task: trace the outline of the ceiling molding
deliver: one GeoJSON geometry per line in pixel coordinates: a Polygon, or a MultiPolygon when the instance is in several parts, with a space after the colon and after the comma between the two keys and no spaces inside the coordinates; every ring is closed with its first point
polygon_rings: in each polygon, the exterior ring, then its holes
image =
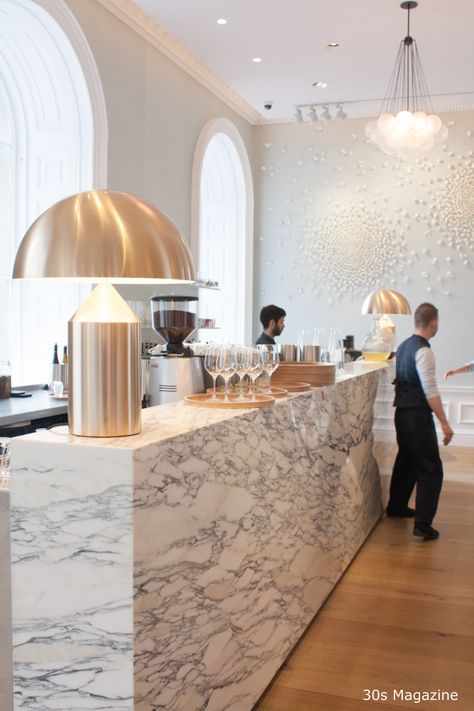
{"type": "MultiPolygon", "coordinates": [[[[382,99],[376,100],[350,101],[346,102],[342,101],[332,102],[319,102],[312,104],[300,104],[304,112],[308,110],[313,106],[318,110],[324,106],[328,107],[331,114],[337,105],[341,105],[347,115],[347,119],[367,119],[379,117],[382,99]]],[[[474,92],[440,95],[431,98],[434,112],[438,113],[474,111],[474,92]]],[[[263,115],[257,125],[265,125],[295,123],[294,115],[285,115],[283,116],[266,119],[263,115]]],[[[305,123],[309,123],[306,119],[305,123]]]]}
{"type": "Polygon", "coordinates": [[[218,98],[226,104],[252,125],[261,124],[264,120],[262,116],[236,92],[229,87],[217,77],[169,33],[147,14],[140,9],[130,0],[98,0],[99,3],[161,52],[218,98]]]}

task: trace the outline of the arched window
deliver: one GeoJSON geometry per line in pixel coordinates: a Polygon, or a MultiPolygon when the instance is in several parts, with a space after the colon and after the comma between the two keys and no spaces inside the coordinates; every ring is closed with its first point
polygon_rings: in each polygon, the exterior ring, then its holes
{"type": "Polygon", "coordinates": [[[226,119],[217,119],[209,122],[202,131],[197,145],[193,169],[193,192],[192,249],[200,279],[218,281],[219,291],[200,289],[199,313],[201,317],[214,319],[219,331],[202,330],[200,340],[225,341],[239,343],[251,342],[252,286],[253,200],[253,187],[250,166],[243,140],[234,125],[226,119]]]}
{"type": "Polygon", "coordinates": [[[73,15],[61,0],[2,0],[0,34],[0,247],[1,254],[0,283],[3,322],[0,343],[0,359],[11,359],[14,385],[47,382],[53,343],[67,344],[67,321],[83,299],[84,287],[60,284],[12,282],[10,278],[16,250],[26,230],[38,215],[63,197],[88,189],[105,185],[107,129],[104,97],[97,69],[87,42],[73,15]]]}

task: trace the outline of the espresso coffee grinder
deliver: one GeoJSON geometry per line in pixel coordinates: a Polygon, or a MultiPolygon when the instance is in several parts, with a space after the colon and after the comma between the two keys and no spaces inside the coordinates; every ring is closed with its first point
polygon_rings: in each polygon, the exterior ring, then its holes
{"type": "Polygon", "coordinates": [[[194,356],[191,349],[184,344],[185,339],[191,335],[197,326],[197,319],[196,310],[198,298],[191,296],[170,296],[156,296],[151,298],[152,325],[154,330],[166,341],[166,349],[161,355],[150,357],[148,385],[148,400],[150,406],[182,400],[185,396],[204,391],[202,357],[194,356]]]}

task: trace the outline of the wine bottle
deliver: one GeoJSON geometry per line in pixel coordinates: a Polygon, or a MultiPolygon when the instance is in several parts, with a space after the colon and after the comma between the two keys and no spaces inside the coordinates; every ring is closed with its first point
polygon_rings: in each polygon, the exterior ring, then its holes
{"type": "Polygon", "coordinates": [[[54,344],[54,348],[52,364],[54,365],[59,364],[58,353],[58,343],[54,344]]]}
{"type": "Polygon", "coordinates": [[[68,374],[69,374],[68,359],[67,344],[63,348],[63,353],[61,366],[61,380],[63,383],[65,393],[68,391],[68,379],[69,381],[68,374]]]}

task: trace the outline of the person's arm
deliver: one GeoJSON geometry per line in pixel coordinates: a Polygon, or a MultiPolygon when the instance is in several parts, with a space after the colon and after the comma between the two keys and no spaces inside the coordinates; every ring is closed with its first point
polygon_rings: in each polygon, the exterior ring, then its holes
{"type": "Polygon", "coordinates": [[[449,377],[456,374],[469,372],[473,372],[474,370],[474,361],[472,361],[455,369],[449,370],[445,372],[444,377],[445,380],[449,377]]]}
{"type": "Polygon", "coordinates": [[[440,423],[443,433],[443,444],[448,445],[452,438],[454,433],[450,426],[445,414],[440,395],[438,395],[431,398],[427,398],[428,403],[430,407],[438,419],[440,423]]]}
{"type": "Polygon", "coordinates": [[[443,442],[446,446],[450,442],[453,436],[453,432],[446,417],[436,383],[435,372],[435,361],[433,352],[430,348],[426,347],[418,349],[415,357],[416,367],[427,402],[431,409],[439,420],[443,434],[443,442]]]}

